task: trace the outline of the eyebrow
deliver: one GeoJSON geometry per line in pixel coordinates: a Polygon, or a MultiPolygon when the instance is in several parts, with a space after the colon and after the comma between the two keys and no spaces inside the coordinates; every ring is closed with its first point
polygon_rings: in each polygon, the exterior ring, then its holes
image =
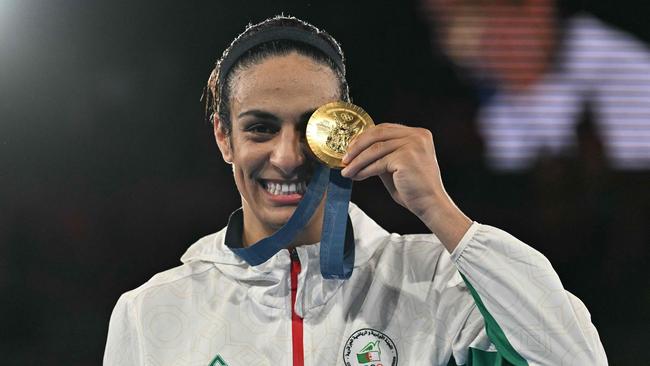
{"type": "MultiPolygon", "coordinates": [[[[275,121],[279,122],[281,118],[269,112],[257,109],[251,109],[241,113],[236,117],[240,118],[246,116],[252,116],[257,118],[275,121]]],[[[316,109],[312,109],[307,111],[300,115],[298,123],[302,124],[306,124],[309,119],[316,109]]]]}
{"type": "Polygon", "coordinates": [[[279,117],[271,113],[261,110],[255,109],[251,109],[253,110],[248,110],[243,112],[238,115],[238,119],[239,118],[246,116],[253,116],[257,118],[271,120],[276,121],[280,121],[279,117]]]}

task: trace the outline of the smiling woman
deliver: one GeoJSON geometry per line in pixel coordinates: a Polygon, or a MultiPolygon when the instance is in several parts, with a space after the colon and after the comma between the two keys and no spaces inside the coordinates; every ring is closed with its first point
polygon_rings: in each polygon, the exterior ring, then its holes
{"type": "Polygon", "coordinates": [[[307,151],[305,124],[313,112],[327,103],[349,99],[342,53],[337,43],[325,33],[295,18],[277,17],[247,28],[225,51],[208,81],[208,112],[223,160],[233,166],[233,176],[242,199],[242,208],[231,215],[225,228],[194,243],[182,257],[183,265],[154,276],[148,283],[121,296],[112,314],[104,361],[104,365],[347,365],[514,365],[541,364],[564,365],[601,365],[607,362],[597,333],[582,302],[565,290],[546,257],[500,229],[473,222],[455,205],[443,187],[430,131],[387,122],[366,128],[351,140],[341,161],[346,166],[324,185],[325,170],[307,151]],[[432,232],[421,235],[389,234],[352,203],[346,214],[332,215],[330,198],[336,197],[349,182],[342,177],[352,180],[380,177],[391,197],[424,222],[432,232]],[[342,254],[348,268],[354,268],[347,277],[326,276],[332,237],[345,249],[342,254]],[[271,242],[275,250],[262,261],[245,253],[271,242]],[[327,236],[333,215],[347,228],[343,236],[327,236]]]}
{"type": "MultiPolygon", "coordinates": [[[[250,27],[232,42],[218,62],[208,82],[207,114],[214,125],[214,133],[225,162],[233,164],[235,182],[241,195],[244,225],[243,245],[247,246],[271,235],[287,222],[304,194],[314,163],[306,157],[304,134],[305,125],[310,116],[320,105],[333,101],[349,99],[347,82],[345,78],[344,56],[338,43],[328,34],[305,22],[290,17],[277,17],[250,27]],[[287,33],[286,39],[276,39],[246,48],[259,35],[270,31],[287,33]]],[[[315,243],[320,237],[321,208],[296,240],[305,243],[315,243]]]]}

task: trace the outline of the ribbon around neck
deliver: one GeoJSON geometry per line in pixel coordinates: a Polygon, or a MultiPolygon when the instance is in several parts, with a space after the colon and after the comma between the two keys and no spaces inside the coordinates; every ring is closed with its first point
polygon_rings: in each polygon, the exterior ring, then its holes
{"type": "Polygon", "coordinates": [[[351,195],[352,181],[341,176],[340,170],[318,165],[303,197],[289,220],[275,233],[245,248],[231,248],[235,253],[249,264],[255,266],[265,262],[281,250],[289,246],[310,220],[327,191],[321,237],[320,256],[320,266],[323,277],[327,279],[346,279],[351,276],[354,263],[354,244],[347,248],[350,253],[345,253],[346,228],[348,220],[348,208],[351,195]]]}

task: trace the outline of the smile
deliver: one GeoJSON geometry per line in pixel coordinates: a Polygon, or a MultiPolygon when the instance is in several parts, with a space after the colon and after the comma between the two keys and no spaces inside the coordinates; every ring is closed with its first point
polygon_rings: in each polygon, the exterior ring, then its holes
{"type": "Polygon", "coordinates": [[[273,195],[290,195],[299,194],[301,195],[305,193],[307,185],[306,181],[282,182],[275,182],[264,180],[261,181],[262,186],[266,189],[266,191],[273,195]]]}

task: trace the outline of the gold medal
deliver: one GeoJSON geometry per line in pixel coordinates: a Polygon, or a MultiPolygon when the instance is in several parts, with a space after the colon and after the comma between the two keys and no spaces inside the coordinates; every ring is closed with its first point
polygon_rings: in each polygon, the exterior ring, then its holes
{"type": "Polygon", "coordinates": [[[360,107],[350,103],[340,101],[326,104],[318,108],[312,115],[307,124],[306,133],[306,137],[309,147],[315,156],[324,164],[332,168],[342,168],[345,166],[341,161],[346,152],[349,142],[355,137],[370,127],[375,125],[372,118],[360,107]]]}

